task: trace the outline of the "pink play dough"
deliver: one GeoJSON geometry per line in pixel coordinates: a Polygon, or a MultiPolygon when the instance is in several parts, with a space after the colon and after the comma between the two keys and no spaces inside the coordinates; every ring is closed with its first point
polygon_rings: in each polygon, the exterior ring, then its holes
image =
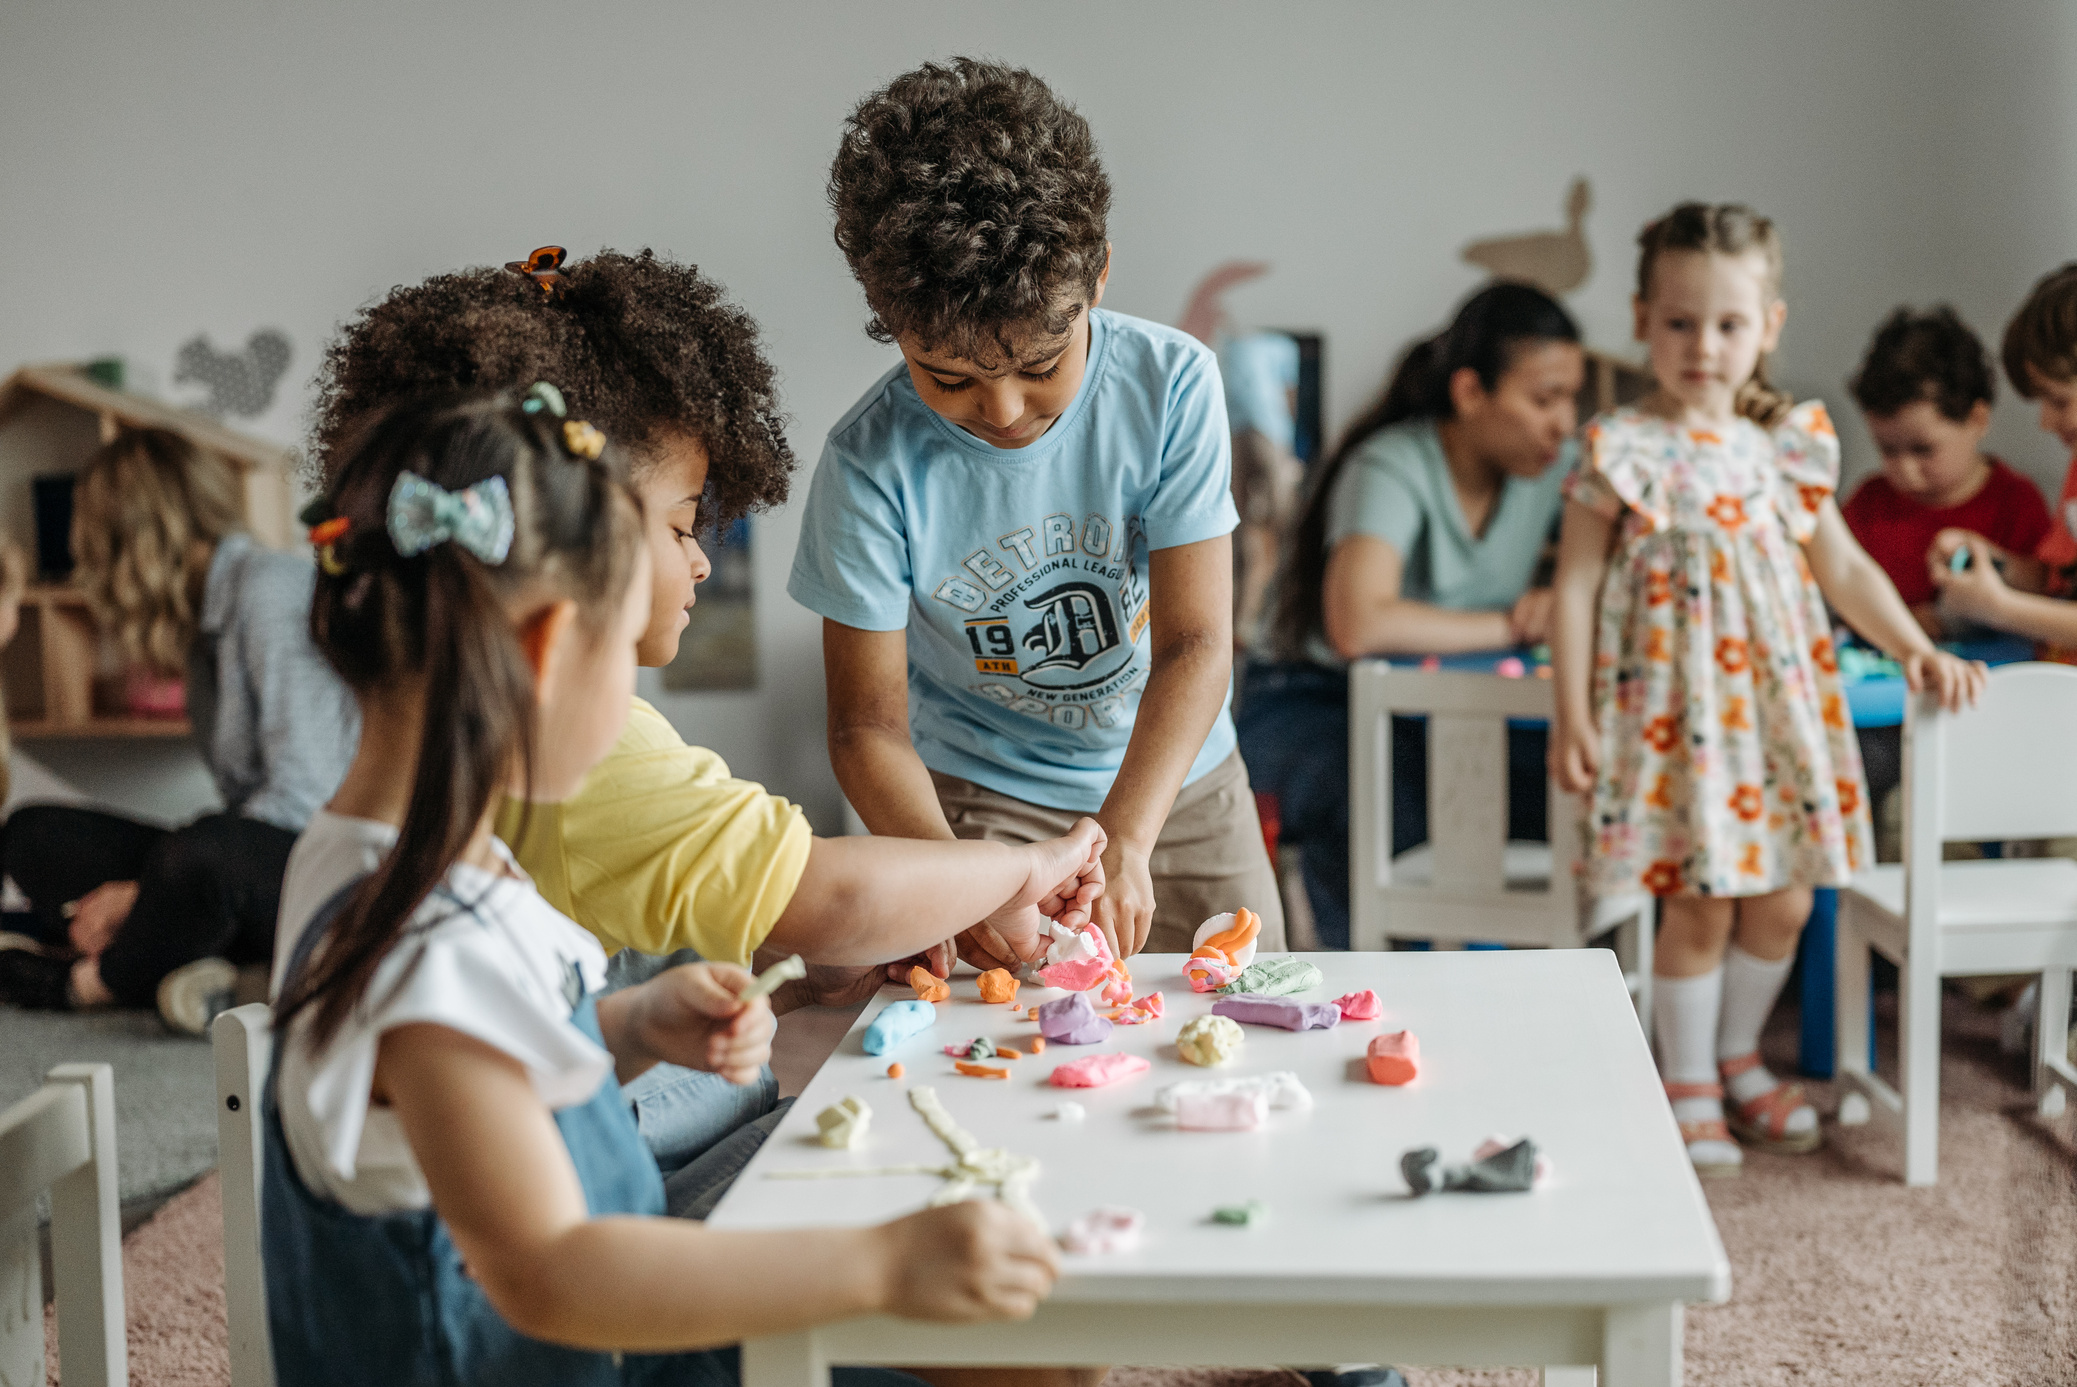
{"type": "Polygon", "coordinates": [[[1176,1110],[1177,1127],[1185,1130],[1206,1131],[1245,1131],[1260,1128],[1267,1119],[1268,1101],[1266,1091],[1258,1089],[1202,1094],[1186,1094],[1178,1100],[1176,1110]]]}
{"type": "Polygon", "coordinates": [[[1366,989],[1350,993],[1335,1000],[1344,1020],[1370,1020],[1379,1018],[1382,1010],[1380,1000],[1373,989],[1366,989]]]}
{"type": "Polygon", "coordinates": [[[1074,1220],[1060,1239],[1068,1252],[1080,1254],[1113,1254],[1131,1251],[1139,1245],[1144,1222],[1143,1214],[1135,1210],[1116,1207],[1100,1207],[1074,1220]]]}
{"type": "Polygon", "coordinates": [[[1147,1072],[1152,1066],[1145,1058],[1131,1054],[1110,1053],[1089,1056],[1059,1065],[1051,1072],[1050,1081],[1053,1086],[1067,1088],[1092,1088],[1104,1086],[1147,1072]]]}
{"type": "Polygon", "coordinates": [[[1369,1044],[1367,1060],[1369,1075],[1374,1082],[1385,1085],[1404,1085],[1417,1076],[1419,1063],[1419,1046],[1417,1037],[1411,1030],[1379,1035],[1369,1044]]]}

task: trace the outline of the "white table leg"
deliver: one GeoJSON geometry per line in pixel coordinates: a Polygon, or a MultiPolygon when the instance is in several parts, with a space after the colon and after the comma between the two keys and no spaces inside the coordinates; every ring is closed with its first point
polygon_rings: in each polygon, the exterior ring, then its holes
{"type": "Polygon", "coordinates": [[[1596,1387],[1597,1371],[1593,1366],[1544,1366],[1541,1377],[1542,1387],[1596,1387]]]}
{"type": "Polygon", "coordinates": [[[830,1366],[814,1332],[804,1333],[745,1342],[741,1348],[741,1387],[828,1387],[830,1366]]]}
{"type": "Polygon", "coordinates": [[[1602,1387],[1680,1387],[1683,1375],[1683,1305],[1672,1304],[1612,1307],[1606,1314],[1600,1383],[1602,1387]]]}

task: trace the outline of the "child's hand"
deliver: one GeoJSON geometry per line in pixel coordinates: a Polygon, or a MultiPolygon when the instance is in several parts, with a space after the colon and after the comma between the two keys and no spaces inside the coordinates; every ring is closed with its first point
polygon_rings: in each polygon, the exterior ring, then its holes
{"type": "Polygon", "coordinates": [[[1044,1231],[1023,1216],[994,1200],[973,1200],[917,1213],[881,1226],[886,1254],[883,1276],[887,1312],[906,1318],[951,1323],[1029,1318],[1051,1290],[1058,1273],[1058,1253],[1044,1231]]]}
{"type": "Polygon", "coordinates": [[[737,995],[753,980],[749,971],[731,964],[699,963],[670,968],[634,989],[627,1031],[640,1049],[654,1059],[717,1074],[735,1085],[749,1085],[768,1061],[776,1023],[768,1000],[761,997],[745,1005],[737,995]]]}
{"type": "Polygon", "coordinates": [[[1523,593],[1509,613],[1509,625],[1514,642],[1519,645],[1536,645],[1548,641],[1551,636],[1555,606],[1555,594],[1551,588],[1535,588],[1523,593]]]}
{"type": "Polygon", "coordinates": [[[98,886],[74,903],[68,931],[69,940],[73,948],[86,957],[95,957],[106,950],[135,905],[140,889],[136,881],[114,881],[98,886]]]}
{"type": "MultiPolygon", "coordinates": [[[[1102,857],[1108,845],[1107,835],[1094,818],[1083,817],[1074,824],[1067,836],[1029,846],[1032,863],[1024,888],[1015,899],[1019,904],[1030,902],[1045,919],[1077,930],[1088,923],[1094,903],[1103,894],[1105,881],[1102,857]]],[[[1005,942],[1023,958],[1035,957],[1044,947],[1044,938],[1036,933],[1030,941],[1004,935],[1005,942]]]]}
{"type": "Polygon", "coordinates": [[[1914,693],[1931,688],[1944,710],[1955,712],[1976,704],[1985,686],[1988,670],[1983,662],[1965,660],[1943,651],[1907,654],[1901,661],[1908,688],[1914,693]]]}
{"type": "Polygon", "coordinates": [[[1941,532],[1928,556],[1929,573],[1938,593],[1938,605],[1943,616],[1953,616],[1988,625],[1999,625],[1999,614],[2010,591],[1996,567],[1987,543],[1965,531],[1947,530],[1941,532]],[[1948,566],[1952,556],[1965,541],[1969,544],[1971,560],[1967,568],[1958,572],[1948,566]],[[1946,546],[1946,557],[1942,557],[1942,541],[1951,536],[1961,536],[1946,546]]]}
{"type": "Polygon", "coordinates": [[[1574,724],[1560,718],[1549,743],[1548,757],[1550,773],[1561,789],[1569,793],[1584,794],[1593,789],[1601,758],[1601,747],[1597,729],[1586,723],[1574,724]]]}
{"type": "Polygon", "coordinates": [[[1091,919],[1105,936],[1117,959],[1125,960],[1140,952],[1150,932],[1155,903],[1148,854],[1143,850],[1127,846],[1123,840],[1114,840],[1104,848],[1102,865],[1104,893],[1097,901],[1091,919]]]}

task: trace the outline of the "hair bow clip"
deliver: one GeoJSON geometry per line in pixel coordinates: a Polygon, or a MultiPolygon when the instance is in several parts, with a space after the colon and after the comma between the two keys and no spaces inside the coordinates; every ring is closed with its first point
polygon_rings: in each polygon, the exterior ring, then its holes
{"type": "Polygon", "coordinates": [[[399,556],[410,558],[450,540],[487,564],[500,565],[509,553],[515,533],[515,520],[508,484],[499,475],[453,492],[409,470],[399,474],[391,490],[387,511],[387,530],[399,556]]]}
{"type": "Polygon", "coordinates": [[[544,293],[552,293],[565,279],[560,270],[568,255],[564,247],[551,245],[536,248],[522,261],[506,262],[504,268],[532,279],[544,293]]]}
{"type": "Polygon", "coordinates": [[[347,566],[337,558],[335,544],[347,535],[351,526],[350,517],[334,516],[311,526],[308,533],[309,542],[314,546],[319,567],[329,576],[336,577],[344,576],[348,571],[347,566]]]}
{"type": "Polygon", "coordinates": [[[558,387],[546,381],[537,381],[527,389],[520,405],[521,412],[528,415],[538,414],[545,410],[558,418],[566,416],[566,402],[558,387]]]}
{"type": "Polygon", "coordinates": [[[571,420],[565,422],[563,428],[563,439],[567,451],[573,455],[594,462],[601,456],[607,439],[597,428],[586,421],[571,420]]]}

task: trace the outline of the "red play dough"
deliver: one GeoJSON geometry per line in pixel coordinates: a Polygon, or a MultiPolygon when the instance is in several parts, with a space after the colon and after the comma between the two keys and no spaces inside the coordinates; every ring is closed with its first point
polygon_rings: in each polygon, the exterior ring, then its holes
{"type": "Polygon", "coordinates": [[[1148,1071],[1151,1067],[1149,1061],[1137,1055],[1110,1053],[1089,1056],[1059,1065],[1051,1072],[1050,1083],[1057,1087],[1093,1088],[1107,1085],[1148,1071]]]}
{"type": "Polygon", "coordinates": [[[1369,1045],[1367,1059],[1369,1074],[1374,1082],[1385,1085],[1403,1085],[1417,1076],[1419,1063],[1419,1046],[1417,1036],[1409,1030],[1377,1036],[1369,1045]]]}
{"type": "Polygon", "coordinates": [[[1345,1020],[1375,1020],[1382,1014],[1381,1002],[1374,990],[1366,989],[1350,993],[1335,1000],[1345,1020]]]}

